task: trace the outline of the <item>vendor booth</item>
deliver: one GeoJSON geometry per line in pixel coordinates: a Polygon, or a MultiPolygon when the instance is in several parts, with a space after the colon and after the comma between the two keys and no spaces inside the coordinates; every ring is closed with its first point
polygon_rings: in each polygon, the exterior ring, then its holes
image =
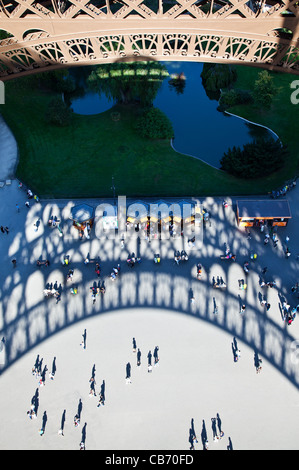
{"type": "Polygon", "coordinates": [[[238,225],[248,227],[261,227],[265,225],[274,226],[286,226],[291,217],[291,213],[288,201],[286,200],[270,200],[266,199],[264,200],[245,200],[237,201],[237,217],[238,225]]]}
{"type": "Polygon", "coordinates": [[[181,200],[183,201],[179,201],[179,204],[181,208],[181,212],[183,221],[185,225],[191,224],[195,222],[195,204],[192,200],[192,202],[181,200]]]}
{"type": "Polygon", "coordinates": [[[129,205],[127,209],[127,228],[130,229],[134,228],[137,232],[141,229],[147,229],[148,223],[148,219],[149,205],[142,201],[135,201],[129,205]]]}
{"type": "Polygon", "coordinates": [[[86,204],[81,204],[74,206],[71,210],[71,219],[73,222],[73,226],[75,226],[80,232],[89,231],[92,226],[94,222],[94,208],[86,204]]]}

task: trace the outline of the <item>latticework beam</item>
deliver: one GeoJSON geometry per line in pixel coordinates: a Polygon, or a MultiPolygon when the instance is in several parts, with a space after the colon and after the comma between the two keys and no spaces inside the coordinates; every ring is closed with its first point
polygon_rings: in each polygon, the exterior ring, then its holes
{"type": "Polygon", "coordinates": [[[154,60],[177,60],[245,64],[299,74],[299,1],[289,0],[261,0],[215,0],[211,1],[177,0],[40,0],[0,0],[0,28],[3,32],[0,42],[0,76],[3,81],[12,77],[65,66],[86,65],[142,58],[154,60]]]}

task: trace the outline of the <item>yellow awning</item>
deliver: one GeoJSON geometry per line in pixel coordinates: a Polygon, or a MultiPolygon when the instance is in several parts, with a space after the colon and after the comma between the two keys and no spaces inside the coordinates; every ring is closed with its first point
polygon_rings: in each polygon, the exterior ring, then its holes
{"type": "Polygon", "coordinates": [[[194,222],[195,218],[194,216],[190,216],[192,217],[188,217],[184,219],[185,224],[186,223],[190,223],[194,222]]]}

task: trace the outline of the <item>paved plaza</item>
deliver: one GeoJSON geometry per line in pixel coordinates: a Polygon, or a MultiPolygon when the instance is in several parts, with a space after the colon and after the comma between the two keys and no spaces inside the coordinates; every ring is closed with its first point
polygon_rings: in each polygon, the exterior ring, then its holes
{"type": "MultiPolygon", "coordinates": [[[[191,249],[182,238],[152,241],[127,239],[123,248],[119,239],[97,238],[92,230],[90,239],[80,240],[70,218],[70,208],[79,201],[41,201],[25,207],[26,195],[14,179],[11,185],[1,188],[1,224],[9,227],[9,234],[1,233],[1,312],[1,337],[6,341],[0,356],[2,362],[0,415],[2,419],[0,449],[78,449],[83,438],[86,449],[131,450],[143,449],[190,450],[189,433],[193,427],[198,440],[194,449],[202,449],[207,438],[210,450],[225,449],[298,449],[298,395],[299,371],[296,347],[299,336],[298,318],[289,327],[282,319],[282,295],[292,305],[299,301],[291,292],[291,287],[298,279],[298,188],[288,193],[293,218],[287,227],[278,229],[279,245],[263,245],[264,235],[258,230],[251,229],[251,239],[236,225],[235,200],[229,200],[230,206],[224,210],[221,199],[208,198],[201,201],[212,216],[204,231],[202,243],[191,249]],[[102,270],[100,279],[105,282],[106,292],[92,303],[90,288],[97,279],[93,264],[85,265],[84,260],[88,253],[92,259],[100,257],[102,270]],[[268,312],[260,304],[259,275],[267,265],[267,279],[276,281],[277,287],[264,291],[271,306],[268,312]],[[74,273],[73,284],[78,286],[78,294],[73,296],[65,282],[66,268],[61,264],[65,254],[69,255],[74,273]],[[252,263],[245,291],[239,290],[238,280],[244,278],[243,263],[253,251],[259,255],[252,263]],[[37,355],[47,367],[44,386],[39,386],[38,378],[31,374],[37,355]],[[58,283],[62,288],[61,299],[45,298],[42,291],[48,283],[58,283]],[[189,261],[177,265],[174,261],[174,249],[184,249],[189,253],[189,261]],[[51,212],[61,219],[62,236],[47,224],[51,212]],[[220,261],[226,242],[237,255],[237,261],[220,261]],[[148,372],[148,352],[154,353],[156,345],[159,349],[159,363],[148,372]],[[211,276],[222,276],[227,284],[226,291],[212,288],[211,276]],[[127,267],[126,258],[133,251],[140,256],[142,262],[133,268],[127,267]],[[38,399],[37,417],[31,420],[27,415],[34,396],[38,399]],[[122,273],[114,282],[110,278],[111,270],[119,261],[122,273]],[[137,355],[131,347],[134,337],[141,352],[141,365],[137,367],[137,355]],[[80,427],[74,427],[74,419],[81,399],[82,407],[80,427]],[[284,253],[286,235],[290,238],[291,257],[286,259],[284,253]],[[203,280],[196,280],[196,264],[200,261],[203,267],[203,280]],[[50,259],[50,266],[36,267],[36,259],[50,259]],[[94,373],[96,396],[90,396],[90,379],[94,373]],[[241,350],[239,362],[234,362],[233,345],[241,350]],[[105,404],[98,407],[100,391],[105,387],[105,404]],[[131,383],[126,383],[127,364],[131,367],[131,383]],[[49,377],[55,357],[56,369],[54,380],[49,377]],[[154,264],[153,256],[160,251],[161,264],[154,264]],[[246,314],[240,315],[240,302],[246,302],[246,314]],[[260,374],[256,372],[256,359],[262,359],[260,374]],[[221,430],[225,433],[221,439],[213,440],[213,431],[219,436],[221,430]],[[86,334],[86,350],[81,345],[84,330],[86,334]],[[63,437],[59,432],[64,414],[63,437]],[[191,290],[195,301],[189,302],[191,290]],[[44,436],[38,434],[43,424],[44,436]],[[219,314],[213,313],[216,303],[219,314]],[[14,257],[18,266],[11,265],[14,257]]],[[[95,206],[99,201],[87,201],[95,206]]]]}

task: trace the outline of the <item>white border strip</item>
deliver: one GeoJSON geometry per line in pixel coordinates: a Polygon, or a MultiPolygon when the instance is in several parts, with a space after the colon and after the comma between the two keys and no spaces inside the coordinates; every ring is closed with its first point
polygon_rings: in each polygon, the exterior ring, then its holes
{"type": "Polygon", "coordinates": [[[262,125],[261,124],[250,121],[240,116],[234,114],[227,111],[222,111],[225,113],[233,117],[238,118],[250,124],[261,127],[268,130],[269,131],[280,141],[281,145],[282,145],[281,139],[279,137],[273,130],[266,126],[262,125]]]}
{"type": "Polygon", "coordinates": [[[177,153],[183,156],[187,156],[201,161],[203,163],[219,171],[225,172],[221,169],[216,167],[205,161],[201,158],[197,156],[192,155],[180,152],[175,149],[173,143],[173,138],[170,139],[170,144],[173,150],[177,153]]]}

